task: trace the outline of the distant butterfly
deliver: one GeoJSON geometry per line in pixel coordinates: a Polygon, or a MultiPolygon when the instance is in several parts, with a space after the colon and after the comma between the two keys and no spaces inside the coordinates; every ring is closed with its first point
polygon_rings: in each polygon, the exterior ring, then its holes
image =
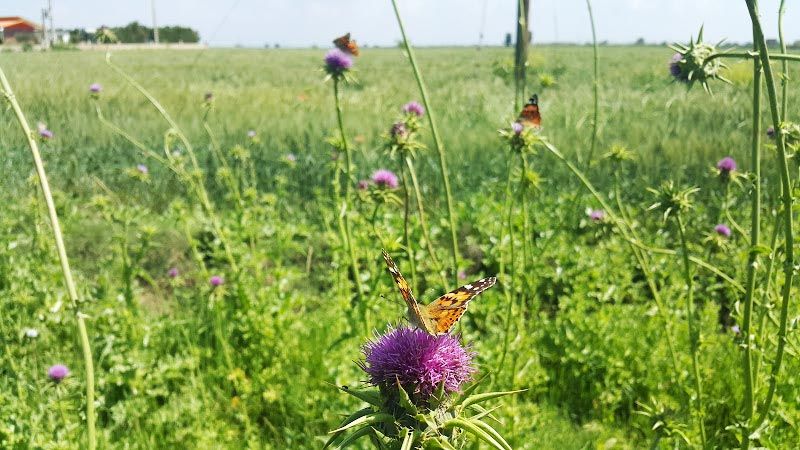
{"type": "Polygon", "coordinates": [[[383,257],[394,280],[408,308],[409,321],[415,326],[435,336],[448,333],[465,312],[469,303],[473,298],[494,285],[496,281],[496,277],[488,277],[460,287],[444,295],[427,305],[420,305],[415,298],[408,283],[401,274],[395,263],[387,253],[383,250],[383,257]]]}
{"type": "Polygon", "coordinates": [[[523,108],[517,121],[524,126],[529,127],[537,128],[541,127],[541,117],[538,102],[538,95],[534,94],[523,108]]]}
{"type": "Polygon", "coordinates": [[[352,34],[348,33],[340,37],[333,40],[334,45],[341,50],[354,56],[359,56],[360,52],[357,44],[355,40],[351,40],[350,35],[352,34]]]}

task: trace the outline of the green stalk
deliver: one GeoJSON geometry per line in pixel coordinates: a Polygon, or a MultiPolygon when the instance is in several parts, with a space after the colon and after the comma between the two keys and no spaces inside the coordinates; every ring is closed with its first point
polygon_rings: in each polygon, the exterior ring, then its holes
{"type": "Polygon", "coordinates": [[[591,24],[593,43],[593,125],[590,150],[586,162],[587,167],[591,166],[595,151],[598,129],[599,107],[599,70],[598,49],[595,24],[592,8],[590,0],[586,0],[587,7],[591,24]]]}
{"type": "MultiPolygon", "coordinates": [[[[753,359],[752,352],[755,342],[752,330],[752,316],[756,278],[757,259],[760,234],[761,191],[760,174],[761,120],[761,100],[762,70],[760,60],[756,59],[753,62],[753,96],[752,103],[753,113],[751,144],[751,168],[753,176],[753,189],[751,197],[751,212],[750,245],[746,269],[746,290],[744,300],[742,331],[745,343],[743,355],[744,389],[744,411],[747,424],[752,419],[754,408],[754,386],[753,359]]],[[[742,450],[750,447],[750,440],[746,437],[749,433],[743,435],[741,440],[742,450]]],[[[759,44],[754,44],[756,51],[759,44]]],[[[755,39],[756,33],[754,28],[753,34],[755,39]]]]}
{"type": "Polygon", "coordinates": [[[443,286],[447,285],[445,275],[434,249],[432,241],[430,238],[428,228],[427,221],[425,216],[423,199],[419,183],[417,177],[412,158],[408,154],[405,158],[406,165],[408,168],[414,189],[418,212],[423,235],[427,245],[426,245],[433,264],[440,276],[443,286]]]}
{"type": "MultiPolygon", "coordinates": [[[[787,121],[788,93],[788,86],[789,76],[788,61],[783,59],[782,64],[782,74],[781,83],[782,91],[781,116],[783,121],[787,121]]],[[[786,0],[781,0],[779,7],[778,18],[778,33],[781,51],[783,54],[787,53],[787,45],[784,37],[783,22],[786,6],[786,0]]]]}
{"type": "Polygon", "coordinates": [[[517,41],[515,49],[515,114],[520,110],[525,100],[525,90],[527,70],[528,42],[527,11],[524,0],[518,0],[517,23],[517,41]]]}
{"type": "MultiPolygon", "coordinates": [[[[706,63],[718,58],[747,59],[759,59],[759,55],[758,52],[749,51],[751,52],[728,52],[716,53],[703,60],[706,63]]],[[[769,59],[785,61],[800,61],[800,55],[785,53],[779,53],[777,54],[771,54],[769,59]]]]}
{"type": "Polygon", "coordinates": [[[693,294],[693,279],[689,257],[688,247],[685,236],[685,229],[682,218],[679,213],[676,217],[678,226],[682,256],[685,281],[687,288],[687,293],[686,308],[692,366],[696,399],[695,404],[698,417],[698,423],[701,439],[702,448],[707,448],[707,441],[704,421],[705,417],[702,396],[702,387],[699,369],[699,352],[700,332],[695,323],[695,316],[693,294]]]}
{"type": "Polygon", "coordinates": [[[411,205],[410,192],[406,177],[406,169],[401,162],[399,169],[400,176],[404,194],[404,206],[403,241],[411,269],[411,281],[412,289],[418,293],[418,289],[416,273],[416,262],[410,240],[410,209],[411,205]]]}
{"type": "Polygon", "coordinates": [[[89,450],[94,450],[97,444],[95,420],[94,389],[94,370],[92,352],[85,323],[85,315],[78,309],[80,300],[73,278],[56,209],[44,166],[35,137],[29,126],[22,110],[1,67],[0,70],[0,81],[4,95],[12,108],[19,124],[27,140],[44,198],[65,283],[72,305],[76,310],[76,317],[86,373],[86,408],[87,430],[87,446],[89,450]]]}
{"type": "Polygon", "coordinates": [[[366,330],[369,329],[367,314],[368,310],[365,300],[355,251],[351,237],[349,223],[349,200],[353,175],[352,166],[351,154],[346,135],[343,120],[343,116],[340,102],[339,77],[334,77],[333,82],[335,106],[341,142],[345,155],[345,171],[344,192],[341,200],[341,204],[339,216],[340,227],[345,238],[345,245],[350,261],[351,270],[357,293],[357,297],[365,324],[366,330]]]}
{"type": "Polygon", "coordinates": [[[396,0],[391,0],[395,14],[401,33],[410,64],[419,89],[422,100],[426,110],[430,128],[439,159],[440,174],[445,190],[448,217],[451,236],[451,249],[453,277],[455,285],[458,285],[458,247],[456,221],[450,185],[450,180],[447,169],[444,145],[441,140],[436,123],[434,111],[429,104],[427,90],[420,71],[417,65],[413,49],[409,43],[399,11],[396,0]]]}
{"type": "Polygon", "coordinates": [[[787,336],[789,304],[794,273],[794,260],[793,217],[792,210],[793,198],[788,169],[785,136],[780,130],[782,121],[778,107],[777,95],[768,50],[754,0],[746,0],[747,5],[754,31],[754,41],[758,44],[760,49],[759,53],[764,73],[773,125],[776,131],[775,136],[777,147],[777,156],[780,170],[784,219],[783,223],[785,243],[784,282],[781,293],[782,297],[777,348],[769,380],[768,393],[761,410],[757,424],[761,424],[767,417],[771,408],[784,355],[787,336]]]}
{"type": "Polygon", "coordinates": [[[521,198],[523,234],[522,243],[522,263],[520,269],[522,279],[523,287],[527,288],[528,258],[529,253],[528,248],[528,241],[530,236],[528,228],[528,210],[527,205],[528,201],[527,196],[527,160],[524,154],[520,153],[520,162],[522,173],[520,180],[521,188],[521,198]]]}
{"type": "Polygon", "coordinates": [[[513,215],[512,186],[513,162],[509,159],[508,164],[505,196],[506,224],[509,237],[509,268],[510,276],[508,280],[505,278],[506,271],[503,257],[500,258],[499,279],[505,281],[509,281],[501,283],[504,291],[506,301],[505,322],[505,327],[502,351],[500,359],[496,367],[498,374],[505,366],[505,362],[509,346],[514,303],[513,298],[514,282],[516,278],[516,274],[514,266],[514,232],[512,220],[513,215]]]}

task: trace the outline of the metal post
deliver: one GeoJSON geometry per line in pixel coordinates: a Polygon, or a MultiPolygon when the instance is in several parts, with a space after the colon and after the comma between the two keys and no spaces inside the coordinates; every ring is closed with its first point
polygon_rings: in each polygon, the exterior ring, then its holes
{"type": "Polygon", "coordinates": [[[155,0],[151,0],[152,16],[153,27],[154,33],[154,42],[157,46],[159,43],[159,32],[156,17],[156,13],[155,0]]]}

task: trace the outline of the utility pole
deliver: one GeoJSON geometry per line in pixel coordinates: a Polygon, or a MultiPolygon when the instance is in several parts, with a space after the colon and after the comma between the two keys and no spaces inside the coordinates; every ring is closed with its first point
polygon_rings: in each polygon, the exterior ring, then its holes
{"type": "Polygon", "coordinates": [[[48,12],[46,8],[41,9],[41,32],[42,30],[41,42],[42,48],[46,47],[48,38],[47,37],[48,33],[47,32],[47,20],[48,12]]]}
{"type": "Polygon", "coordinates": [[[56,37],[56,31],[54,27],[53,11],[52,4],[52,0],[48,0],[48,7],[49,29],[49,34],[48,43],[51,47],[54,45],[56,37]]]}
{"type": "Polygon", "coordinates": [[[154,34],[154,44],[158,45],[159,43],[159,32],[156,17],[156,11],[155,0],[151,0],[152,18],[154,34]]]}

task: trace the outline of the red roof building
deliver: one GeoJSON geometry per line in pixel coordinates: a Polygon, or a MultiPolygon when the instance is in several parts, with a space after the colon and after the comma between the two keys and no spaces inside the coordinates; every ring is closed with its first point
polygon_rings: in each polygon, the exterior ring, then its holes
{"type": "Polygon", "coordinates": [[[29,35],[37,33],[41,28],[35,23],[18,16],[11,16],[9,17],[0,17],[0,30],[2,33],[2,41],[7,42],[11,42],[16,41],[17,35],[29,35]]]}

